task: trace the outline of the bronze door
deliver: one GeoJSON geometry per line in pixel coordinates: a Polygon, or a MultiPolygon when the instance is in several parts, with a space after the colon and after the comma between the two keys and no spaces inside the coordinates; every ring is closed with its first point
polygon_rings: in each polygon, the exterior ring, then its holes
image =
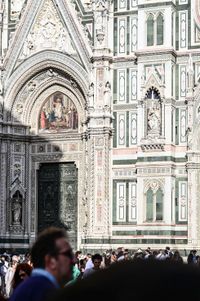
{"type": "Polygon", "coordinates": [[[50,226],[65,227],[68,231],[68,232],[72,246],[76,249],[77,225],[77,169],[74,163],[46,163],[41,165],[38,174],[38,232],[50,226]]]}

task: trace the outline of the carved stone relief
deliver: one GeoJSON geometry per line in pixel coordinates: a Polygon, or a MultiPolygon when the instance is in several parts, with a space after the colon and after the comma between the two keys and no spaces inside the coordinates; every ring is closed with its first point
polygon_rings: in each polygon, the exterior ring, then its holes
{"type": "Polygon", "coordinates": [[[145,178],[144,183],[144,193],[146,193],[146,192],[150,187],[152,190],[154,194],[159,188],[159,187],[163,189],[165,181],[164,179],[161,179],[157,180],[159,179],[146,180],[145,178]]]}
{"type": "Polygon", "coordinates": [[[65,53],[72,54],[76,52],[72,44],[70,36],[66,29],[64,27],[56,9],[52,1],[50,0],[46,0],[44,5],[37,19],[25,41],[23,49],[20,58],[22,60],[26,58],[35,53],[44,49],[54,49],[65,53]]]}
{"type": "Polygon", "coordinates": [[[18,18],[21,11],[24,3],[26,1],[24,0],[11,0],[11,4],[10,15],[11,19],[16,19],[18,18]]]}

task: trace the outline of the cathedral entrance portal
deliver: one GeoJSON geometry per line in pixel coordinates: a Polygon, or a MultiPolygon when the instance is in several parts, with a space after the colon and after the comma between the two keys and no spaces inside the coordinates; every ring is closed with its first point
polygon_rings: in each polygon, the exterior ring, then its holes
{"type": "Polygon", "coordinates": [[[77,240],[77,190],[78,176],[77,169],[74,163],[53,163],[49,164],[45,163],[46,164],[42,164],[38,172],[38,232],[42,231],[45,228],[50,226],[65,227],[68,231],[69,236],[72,247],[76,250],[77,240]]]}

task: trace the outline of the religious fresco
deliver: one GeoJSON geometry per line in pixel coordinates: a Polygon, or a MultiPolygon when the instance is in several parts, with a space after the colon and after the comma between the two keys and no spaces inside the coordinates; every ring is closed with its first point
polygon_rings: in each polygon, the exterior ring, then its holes
{"type": "Polygon", "coordinates": [[[74,104],[69,97],[61,93],[56,93],[47,98],[47,99],[40,113],[39,128],[39,132],[60,132],[70,130],[74,130],[78,129],[78,115],[77,110],[74,104]]]}

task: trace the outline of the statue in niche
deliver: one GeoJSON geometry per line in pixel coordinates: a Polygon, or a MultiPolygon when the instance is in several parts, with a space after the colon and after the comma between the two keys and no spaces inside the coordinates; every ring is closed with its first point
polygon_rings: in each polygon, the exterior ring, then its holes
{"type": "Polygon", "coordinates": [[[35,35],[34,32],[30,32],[26,40],[25,41],[23,49],[21,56],[21,59],[25,59],[26,58],[30,55],[31,55],[31,52],[34,48],[35,35]]]}
{"type": "Polygon", "coordinates": [[[105,106],[110,106],[111,91],[111,86],[109,81],[107,81],[105,85],[104,94],[104,102],[105,106]]]}
{"type": "Polygon", "coordinates": [[[96,7],[98,8],[102,7],[100,8],[105,8],[105,3],[106,5],[105,0],[96,0],[96,7]]]}
{"type": "Polygon", "coordinates": [[[24,3],[24,0],[11,0],[11,14],[13,17],[20,13],[24,3]]]}
{"type": "Polygon", "coordinates": [[[148,131],[151,132],[159,132],[160,130],[160,111],[159,104],[154,103],[153,105],[154,106],[150,108],[148,112],[148,122],[147,120],[148,126],[148,131]]]}
{"type": "Polygon", "coordinates": [[[159,93],[153,88],[152,88],[146,93],[147,97],[148,107],[149,107],[147,111],[147,129],[149,134],[158,134],[160,133],[161,121],[161,112],[160,103],[159,98],[160,100],[159,93]]]}
{"type": "Polygon", "coordinates": [[[19,192],[18,190],[17,192],[14,196],[12,202],[12,223],[16,225],[19,224],[17,225],[21,224],[22,210],[22,197],[19,192]]]}
{"type": "Polygon", "coordinates": [[[67,199],[66,197],[67,201],[71,202],[72,200],[73,202],[73,187],[70,185],[68,185],[67,190],[67,199]]]}
{"type": "Polygon", "coordinates": [[[89,87],[88,95],[89,99],[89,106],[92,107],[94,106],[94,83],[92,82],[89,87]]]}

